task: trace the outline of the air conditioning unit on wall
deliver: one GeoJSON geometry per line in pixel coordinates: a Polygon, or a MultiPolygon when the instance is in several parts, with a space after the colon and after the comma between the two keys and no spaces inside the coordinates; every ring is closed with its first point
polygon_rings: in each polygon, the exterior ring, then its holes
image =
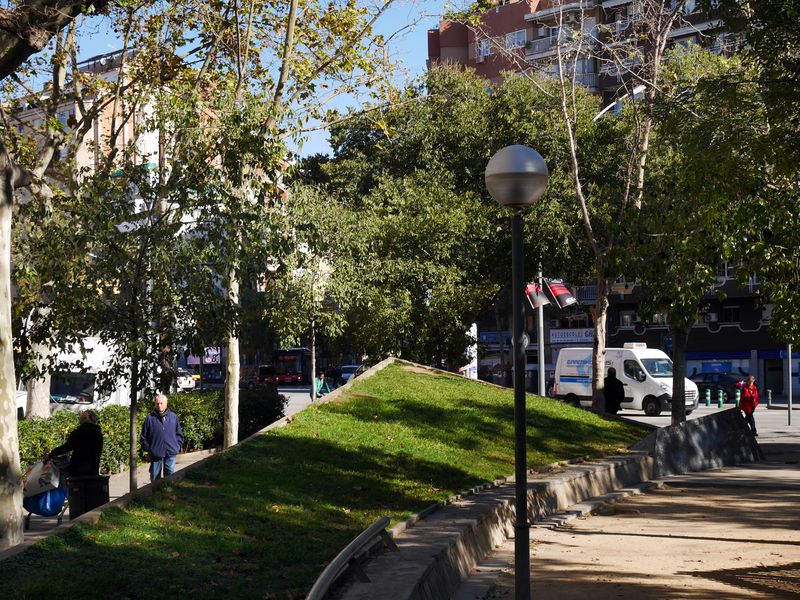
{"type": "Polygon", "coordinates": [[[710,323],[714,323],[718,322],[718,314],[714,312],[710,312],[705,315],[705,322],[710,323]]]}
{"type": "Polygon", "coordinates": [[[552,319],[551,321],[550,319],[550,328],[559,328],[561,327],[561,323],[560,320],[556,319],[552,319]]]}
{"type": "Polygon", "coordinates": [[[481,55],[478,55],[476,58],[476,63],[484,63],[485,61],[485,56],[481,55]]]}

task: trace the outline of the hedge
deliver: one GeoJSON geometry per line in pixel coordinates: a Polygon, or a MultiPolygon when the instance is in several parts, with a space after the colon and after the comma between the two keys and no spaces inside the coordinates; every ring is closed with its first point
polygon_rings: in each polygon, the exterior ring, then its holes
{"type": "MultiPolygon", "coordinates": [[[[179,418],[184,434],[184,450],[202,449],[219,445],[223,438],[224,399],[222,390],[209,390],[169,395],[169,406],[179,418]]],[[[79,425],[79,413],[63,410],[46,419],[33,417],[18,421],[20,455],[23,466],[41,459],[43,455],[64,442],[69,433],[79,425]]],[[[105,473],[119,472],[127,468],[129,461],[129,426],[130,412],[128,406],[110,405],[96,411],[104,437],[104,447],[101,459],[101,471],[105,473]]],[[[274,387],[240,390],[239,423],[239,439],[243,439],[284,415],[287,400],[285,396],[279,395],[274,387]]],[[[152,402],[142,402],[138,411],[137,428],[139,432],[146,416],[152,409],[152,402]]]]}

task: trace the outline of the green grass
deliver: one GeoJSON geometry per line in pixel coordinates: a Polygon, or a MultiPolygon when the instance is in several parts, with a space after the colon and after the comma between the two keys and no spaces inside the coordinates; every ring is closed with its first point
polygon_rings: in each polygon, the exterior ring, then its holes
{"type": "MultiPolygon", "coordinates": [[[[297,415],[292,423],[228,453],[215,456],[180,482],[167,485],[153,496],[120,509],[106,511],[97,526],[76,526],[64,535],[53,536],[0,565],[0,588],[3,598],[157,598],[188,594],[193,598],[301,598],[325,566],[354,536],[385,514],[395,522],[468,487],[513,473],[513,392],[481,385],[456,376],[422,374],[393,364],[369,379],[357,380],[341,402],[313,406],[297,415]]],[[[618,421],[607,421],[590,412],[536,396],[528,396],[529,465],[546,464],[579,456],[597,456],[613,453],[644,437],[647,431],[618,421]]]]}

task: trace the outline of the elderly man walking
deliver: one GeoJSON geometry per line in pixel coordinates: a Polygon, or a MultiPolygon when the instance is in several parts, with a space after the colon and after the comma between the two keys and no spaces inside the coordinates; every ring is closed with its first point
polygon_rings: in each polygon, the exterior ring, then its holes
{"type": "Polygon", "coordinates": [[[150,478],[151,482],[162,477],[162,468],[164,477],[174,473],[176,456],[182,446],[184,438],[180,424],[176,414],[168,409],[168,400],[164,394],[158,394],[155,398],[155,409],[145,419],[140,437],[140,442],[144,451],[150,454],[150,478]]]}

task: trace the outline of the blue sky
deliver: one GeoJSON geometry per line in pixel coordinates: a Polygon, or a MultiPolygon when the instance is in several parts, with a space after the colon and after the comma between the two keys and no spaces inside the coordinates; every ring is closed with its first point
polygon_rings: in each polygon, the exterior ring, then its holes
{"type": "MultiPolygon", "coordinates": [[[[427,29],[436,27],[440,16],[447,5],[461,6],[465,0],[455,0],[449,3],[444,0],[419,1],[415,0],[397,0],[376,25],[377,31],[387,37],[398,32],[391,45],[393,57],[401,67],[403,75],[412,78],[423,73],[426,67],[427,51],[427,29]]],[[[82,59],[120,49],[121,45],[117,37],[107,30],[107,21],[103,19],[92,19],[87,22],[80,44],[80,58],[82,59]]],[[[302,149],[302,155],[329,152],[330,148],[327,142],[327,133],[318,132],[308,138],[302,149]]]]}

